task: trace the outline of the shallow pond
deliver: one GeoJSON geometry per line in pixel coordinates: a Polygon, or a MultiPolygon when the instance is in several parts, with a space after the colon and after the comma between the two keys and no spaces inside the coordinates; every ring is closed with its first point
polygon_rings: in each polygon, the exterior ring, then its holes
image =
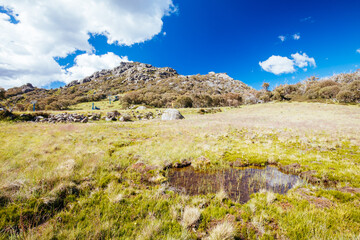
{"type": "Polygon", "coordinates": [[[235,168],[213,171],[198,171],[191,167],[189,167],[178,169],[171,169],[168,174],[169,184],[184,193],[190,195],[195,195],[212,193],[216,193],[223,189],[232,200],[242,203],[246,202],[250,199],[250,195],[264,189],[272,191],[277,193],[284,194],[296,184],[302,180],[297,176],[280,172],[276,167],[268,166],[264,168],[235,168]]]}

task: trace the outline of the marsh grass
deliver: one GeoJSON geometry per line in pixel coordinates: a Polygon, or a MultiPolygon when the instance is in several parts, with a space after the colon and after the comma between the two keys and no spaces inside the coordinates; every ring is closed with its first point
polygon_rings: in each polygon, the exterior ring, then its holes
{"type": "Polygon", "coordinates": [[[345,193],[338,191],[341,186],[360,188],[360,126],[358,106],[296,103],[271,103],[226,110],[221,113],[206,115],[187,113],[184,121],[162,122],[157,120],[126,123],[49,124],[0,122],[0,239],[134,239],[140,236],[156,239],[195,239],[197,234],[182,225],[183,216],[186,206],[197,208],[201,212],[196,233],[211,233],[215,222],[223,222],[228,215],[234,216],[236,220],[234,237],[249,239],[259,238],[316,239],[359,239],[360,220],[360,195],[356,193],[345,193]],[[163,183],[148,184],[144,179],[143,173],[132,170],[131,166],[139,161],[157,168],[149,173],[151,177],[168,175],[162,169],[166,164],[178,162],[184,159],[193,160],[203,156],[211,161],[206,170],[228,170],[230,162],[240,161],[258,165],[274,164],[283,165],[300,163],[299,172],[314,170],[313,177],[337,182],[330,187],[303,184],[296,186],[285,195],[260,192],[252,195],[249,202],[240,204],[229,199],[217,200],[215,193],[196,196],[185,196],[163,183]],[[325,198],[332,203],[329,207],[319,208],[313,202],[319,198],[325,198]],[[309,189],[312,198],[299,194],[299,188],[309,189]]]}

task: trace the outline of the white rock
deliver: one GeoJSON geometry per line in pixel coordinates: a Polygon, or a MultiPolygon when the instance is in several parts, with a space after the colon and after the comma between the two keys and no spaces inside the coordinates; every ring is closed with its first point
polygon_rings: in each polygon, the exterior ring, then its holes
{"type": "Polygon", "coordinates": [[[171,120],[184,119],[184,118],[178,110],[174,109],[166,109],[162,115],[161,118],[163,120],[171,120]]]}

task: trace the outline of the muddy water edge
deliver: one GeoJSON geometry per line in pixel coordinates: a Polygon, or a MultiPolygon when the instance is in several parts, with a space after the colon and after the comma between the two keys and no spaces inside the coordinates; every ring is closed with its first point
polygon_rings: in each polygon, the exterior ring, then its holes
{"type": "Polygon", "coordinates": [[[277,193],[284,194],[298,183],[303,181],[298,176],[290,174],[286,174],[280,171],[275,166],[268,166],[264,168],[251,167],[247,168],[231,168],[219,170],[197,170],[190,166],[191,167],[169,169],[168,178],[170,186],[174,187],[182,193],[190,195],[205,195],[211,193],[216,193],[222,190],[226,192],[231,200],[241,203],[245,203],[250,199],[250,195],[264,189],[277,193]]]}

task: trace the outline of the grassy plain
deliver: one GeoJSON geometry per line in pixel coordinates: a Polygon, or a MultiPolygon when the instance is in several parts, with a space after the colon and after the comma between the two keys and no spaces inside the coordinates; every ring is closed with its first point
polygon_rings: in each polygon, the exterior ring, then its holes
{"type": "Polygon", "coordinates": [[[128,122],[97,122],[82,124],[12,123],[0,122],[0,238],[23,239],[234,239],[360,239],[360,193],[355,192],[360,186],[360,109],[358,105],[349,106],[314,103],[269,103],[232,109],[223,109],[222,113],[199,115],[194,109],[185,113],[185,120],[164,122],[159,120],[128,122]],[[234,203],[223,192],[199,196],[186,196],[170,188],[166,180],[167,170],[163,170],[164,166],[187,159],[196,164],[200,156],[208,159],[211,164],[197,166],[201,168],[216,169],[227,168],[231,162],[238,161],[259,165],[275,164],[282,166],[299,163],[298,172],[310,172],[311,176],[320,180],[321,184],[301,184],[284,195],[263,191],[252,196],[251,200],[245,204],[234,203]],[[138,169],[134,163],[145,163],[145,169],[138,169]]]}

